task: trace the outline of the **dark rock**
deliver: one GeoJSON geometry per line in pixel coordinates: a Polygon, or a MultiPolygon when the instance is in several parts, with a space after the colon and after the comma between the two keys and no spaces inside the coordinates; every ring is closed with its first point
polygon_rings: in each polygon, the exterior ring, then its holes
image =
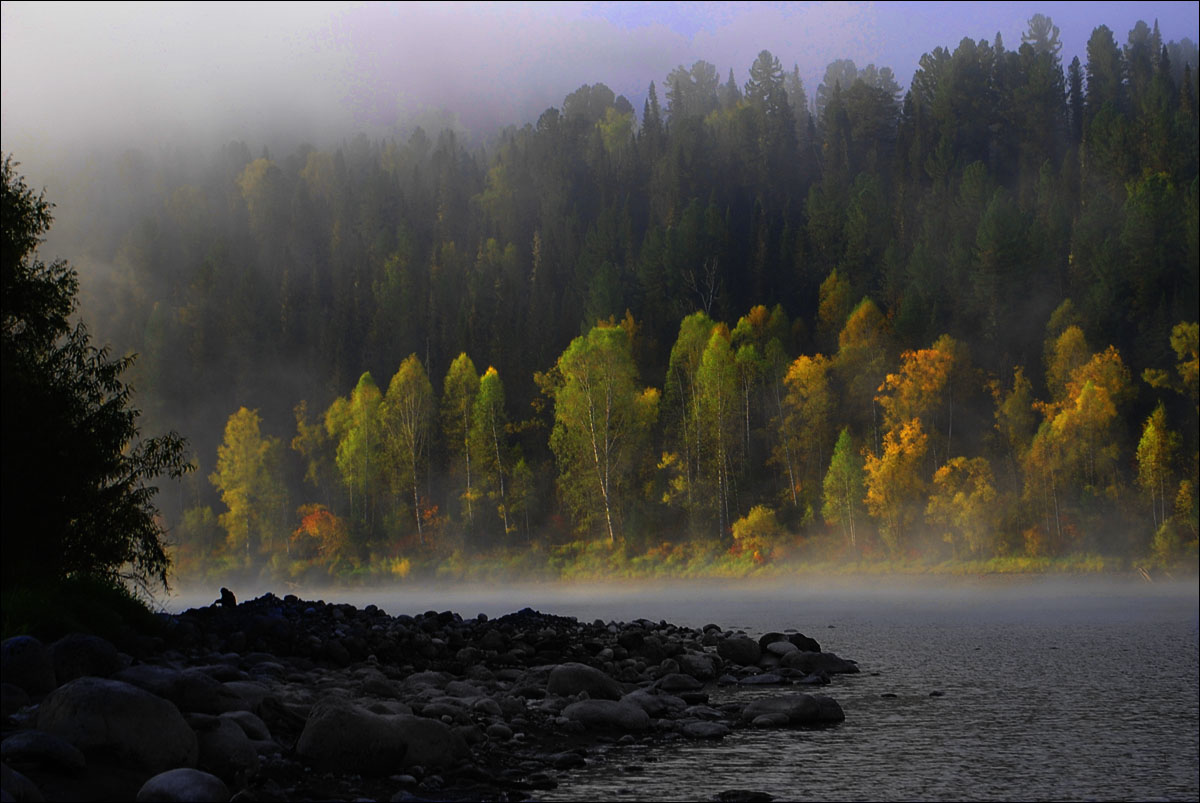
{"type": "Polygon", "coordinates": [[[0,666],[2,670],[4,682],[16,685],[32,695],[36,695],[52,691],[57,686],[54,666],[50,653],[41,641],[31,636],[22,635],[4,640],[0,647],[0,666]]]}
{"type": "Polygon", "coordinates": [[[160,773],[147,780],[138,792],[136,799],[139,803],[155,801],[174,803],[203,803],[207,801],[230,801],[230,791],[224,782],[209,773],[189,768],[179,768],[160,773]]]}
{"type": "Polygon", "coordinates": [[[822,652],[819,643],[814,639],[800,633],[792,633],[788,635],[788,640],[800,650],[810,652],[822,652]]]}
{"type": "Polygon", "coordinates": [[[84,677],[70,682],[52,692],[38,708],[37,728],[69,741],[86,755],[94,754],[115,759],[122,765],[158,772],[172,768],[196,766],[198,752],[196,735],[173,704],[144,690],[118,680],[84,677]]]}
{"type": "Polygon", "coordinates": [[[30,730],[16,733],[6,737],[0,745],[0,758],[5,763],[16,768],[28,766],[71,775],[81,775],[86,771],[87,763],[83,753],[67,741],[54,735],[37,730],[30,730]]]}
{"type": "Polygon", "coordinates": [[[591,699],[573,703],[562,710],[562,715],[567,719],[579,722],[588,728],[604,730],[643,731],[650,727],[650,716],[640,707],[632,703],[600,699],[591,699]]]}
{"type": "Polygon", "coordinates": [[[57,681],[61,684],[82,676],[110,677],[123,668],[122,660],[115,646],[106,640],[98,636],[76,633],[65,636],[49,647],[57,681]]]}
{"type": "Polygon", "coordinates": [[[752,701],[742,710],[741,719],[745,722],[752,722],[759,716],[780,714],[787,717],[787,724],[795,726],[816,724],[821,721],[821,705],[812,695],[802,694],[765,698],[752,701]]]}
{"type": "Polygon", "coordinates": [[[820,673],[831,674],[852,674],[860,671],[856,664],[841,658],[832,652],[817,653],[801,651],[796,651],[788,654],[781,659],[781,665],[793,669],[797,669],[809,674],[820,673]]]}
{"type": "Polygon", "coordinates": [[[703,688],[703,683],[690,675],[679,673],[670,673],[659,679],[656,686],[665,691],[675,692],[684,691],[696,691],[703,688]]]}
{"type": "Polygon", "coordinates": [[[223,718],[217,718],[216,727],[197,731],[197,739],[199,751],[198,765],[200,769],[210,772],[235,789],[242,787],[259,770],[259,756],[248,736],[236,722],[223,718]]]}
{"type": "Polygon", "coordinates": [[[408,749],[408,743],[393,723],[393,717],[374,714],[347,701],[335,698],[328,698],[314,706],[296,746],[297,755],[321,772],[348,772],[377,776],[389,774],[402,764],[408,749]]]}
{"type": "Polygon", "coordinates": [[[6,764],[0,764],[0,787],[6,800],[18,801],[20,803],[39,803],[45,799],[38,786],[21,773],[11,768],[6,764]]]}
{"type": "Polygon", "coordinates": [[[720,640],[717,645],[718,656],[732,663],[743,666],[752,666],[757,664],[761,657],[761,649],[757,642],[745,636],[734,636],[720,640]]]}
{"type": "Polygon", "coordinates": [[[717,794],[714,799],[723,803],[769,803],[775,799],[769,794],[762,792],[747,790],[735,789],[723,791],[717,794]]]}
{"type": "Polygon", "coordinates": [[[791,682],[779,675],[772,673],[762,673],[755,675],[750,675],[742,678],[738,681],[738,685],[751,686],[780,685],[785,685],[791,682]]]}
{"type": "Polygon", "coordinates": [[[730,733],[730,729],[723,723],[707,721],[697,721],[685,724],[680,730],[681,734],[690,739],[722,739],[730,733]]]}
{"type": "Polygon", "coordinates": [[[0,717],[6,719],[16,713],[24,707],[30,704],[30,698],[26,691],[19,686],[4,681],[0,686],[0,717]]]}
{"type": "Polygon", "coordinates": [[[768,632],[759,638],[758,643],[761,650],[766,651],[770,644],[778,642],[785,642],[789,640],[785,634],[777,632],[768,632]]]}
{"type": "Polygon", "coordinates": [[[572,696],[586,691],[591,699],[619,700],[623,693],[622,686],[599,669],[580,663],[565,663],[551,669],[545,690],[550,694],[562,696],[572,696]]]}

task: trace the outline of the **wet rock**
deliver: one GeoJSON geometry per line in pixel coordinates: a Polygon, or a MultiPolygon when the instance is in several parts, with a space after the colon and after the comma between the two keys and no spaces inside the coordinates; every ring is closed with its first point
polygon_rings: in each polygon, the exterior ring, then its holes
{"type": "Polygon", "coordinates": [[[52,691],[57,685],[53,662],[49,651],[41,641],[31,636],[17,636],[4,640],[0,646],[0,666],[2,670],[4,682],[16,685],[31,695],[36,695],[52,691]]]}
{"type": "Polygon", "coordinates": [[[160,773],[147,780],[138,791],[136,799],[139,803],[148,803],[152,801],[161,801],[171,803],[202,803],[206,801],[229,801],[231,796],[227,785],[214,775],[196,769],[186,768],[179,768],[160,773]]]}
{"type": "Polygon", "coordinates": [[[61,684],[82,676],[110,677],[123,668],[123,662],[115,646],[103,638],[88,634],[74,633],[66,636],[51,645],[49,650],[54,667],[57,682],[61,684]]]}
{"type": "Polygon", "coordinates": [[[642,708],[632,703],[598,699],[592,699],[572,703],[563,709],[562,715],[569,720],[579,722],[587,728],[606,730],[632,731],[636,732],[647,730],[650,726],[650,717],[642,708]]]}
{"type": "Polygon", "coordinates": [[[64,739],[39,730],[30,730],[16,733],[6,737],[0,745],[0,758],[5,764],[18,769],[28,766],[73,776],[81,775],[86,771],[87,763],[83,753],[64,739]]]}
{"type": "Polygon", "coordinates": [[[801,633],[792,633],[787,636],[789,641],[802,651],[821,653],[821,647],[817,641],[801,633]]]}
{"type": "Polygon", "coordinates": [[[820,721],[821,715],[820,705],[814,696],[806,694],[795,694],[754,700],[745,707],[740,715],[743,722],[752,722],[762,716],[781,715],[786,718],[786,724],[795,726],[816,724],[820,721]]]}
{"type": "Polygon", "coordinates": [[[802,671],[808,674],[851,674],[860,672],[858,667],[854,662],[843,659],[831,652],[817,653],[801,651],[796,651],[784,656],[781,660],[781,666],[802,671]]]}
{"type": "Polygon", "coordinates": [[[156,772],[179,767],[195,767],[198,755],[196,736],[176,707],[167,701],[133,685],[112,679],[84,677],[70,682],[52,692],[38,709],[37,728],[69,741],[87,755],[95,754],[116,759],[120,764],[156,772]]]}
{"type": "Polygon", "coordinates": [[[741,666],[752,666],[757,664],[761,657],[762,650],[757,642],[745,636],[733,636],[719,640],[717,647],[718,655],[725,660],[741,666]]]}
{"type": "Polygon", "coordinates": [[[769,803],[774,800],[774,797],[768,793],[749,790],[735,789],[723,791],[717,794],[713,799],[725,803],[769,803]]]}
{"type": "Polygon", "coordinates": [[[766,650],[775,656],[782,657],[791,652],[799,651],[798,647],[789,641],[776,641],[767,645],[766,650]]]}
{"type": "Polygon", "coordinates": [[[624,691],[620,684],[598,669],[581,663],[565,663],[557,666],[550,672],[546,687],[547,693],[562,696],[572,696],[586,691],[590,698],[616,701],[620,699],[624,691]]]}
{"type": "Polygon", "coordinates": [[[750,686],[783,685],[790,682],[778,674],[765,672],[760,674],[747,676],[742,678],[738,681],[739,685],[750,686]]]}
{"type": "Polygon", "coordinates": [[[687,738],[711,740],[725,738],[730,732],[728,726],[718,722],[702,721],[688,722],[680,728],[680,733],[687,738]]]}

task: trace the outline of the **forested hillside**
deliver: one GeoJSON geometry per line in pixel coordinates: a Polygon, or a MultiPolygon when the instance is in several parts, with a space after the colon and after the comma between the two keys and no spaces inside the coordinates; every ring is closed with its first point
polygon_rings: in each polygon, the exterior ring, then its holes
{"type": "Polygon", "coordinates": [[[1095,28],[1085,62],[1060,63],[1057,28],[1039,15],[1018,47],[971,38],[925,55],[904,93],[889,68],[834,62],[814,89],[767,50],[740,76],[702,61],[655,78],[640,110],[601,84],[583,86],[531,124],[470,148],[448,131],[279,153],[237,141],[206,155],[164,148],[94,165],[87,228],[72,234],[87,252],[66,254],[84,270],[84,315],[118,351],[140,354],[131,375],[150,427],[187,434],[200,468],[164,506],[181,573],[262,572],[293,578],[372,578],[503,565],[568,572],[584,558],[634,571],[690,571],[702,563],[748,568],[789,559],[931,561],[1094,554],[1164,562],[1195,560],[1197,532],[1198,130],[1195,44],[1162,41],[1155,26],[1140,24],[1125,37],[1095,28]]]}

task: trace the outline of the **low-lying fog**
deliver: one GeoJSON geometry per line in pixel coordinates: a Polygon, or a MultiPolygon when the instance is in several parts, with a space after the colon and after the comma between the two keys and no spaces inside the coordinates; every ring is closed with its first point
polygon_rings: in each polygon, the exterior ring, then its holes
{"type": "MultiPolygon", "coordinates": [[[[628,621],[641,618],[698,628],[713,621],[725,628],[829,628],[853,610],[854,615],[901,620],[928,618],[953,624],[971,620],[994,623],[1037,620],[1068,625],[1144,615],[1146,606],[1169,608],[1177,612],[1190,607],[1193,624],[1200,613],[1200,593],[1194,580],[1147,583],[1139,578],[1057,577],[985,577],[963,578],[865,576],[774,581],[703,581],[658,583],[652,588],[630,584],[546,584],[402,586],[365,589],[294,589],[240,586],[230,588],[239,600],[248,600],[269,592],[282,596],[291,592],[303,599],[350,604],[360,608],[373,604],[391,615],[451,610],[468,619],[481,613],[493,618],[526,607],[582,620],[628,621]]],[[[219,596],[219,588],[181,588],[159,603],[171,613],[210,604],[219,596]]]]}

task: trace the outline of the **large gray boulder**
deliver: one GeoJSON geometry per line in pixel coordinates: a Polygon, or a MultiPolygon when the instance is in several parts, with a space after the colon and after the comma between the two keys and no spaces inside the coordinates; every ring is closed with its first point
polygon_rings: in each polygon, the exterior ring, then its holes
{"type": "Polygon", "coordinates": [[[551,670],[547,683],[547,692],[552,695],[572,696],[585,691],[591,699],[619,700],[625,691],[618,682],[600,670],[582,663],[564,663],[551,670]]]}
{"type": "Polygon", "coordinates": [[[676,657],[681,672],[702,681],[715,680],[721,668],[721,659],[716,655],[705,652],[684,652],[676,657]]]}
{"type": "Polygon", "coordinates": [[[196,736],[179,711],[172,703],[135,686],[113,679],[86,677],[69,682],[49,694],[38,709],[37,728],[62,738],[79,748],[86,755],[99,755],[123,765],[156,773],[169,769],[195,766],[199,755],[196,736]]]}
{"type": "Polygon", "coordinates": [[[57,684],[53,662],[49,651],[41,641],[31,636],[22,635],[4,640],[0,647],[0,669],[5,683],[13,684],[33,695],[41,694],[53,690],[57,684]]]}
{"type": "Polygon", "coordinates": [[[145,782],[137,794],[136,799],[139,803],[149,803],[159,801],[166,803],[204,803],[208,801],[223,803],[230,800],[230,791],[224,782],[215,776],[199,770],[188,768],[180,768],[157,774],[145,782]]]}
{"type": "Polygon", "coordinates": [[[643,708],[632,702],[597,699],[589,699],[570,704],[563,709],[562,716],[569,720],[579,722],[587,728],[601,730],[617,730],[629,732],[644,731],[651,726],[650,717],[643,708]]]}

